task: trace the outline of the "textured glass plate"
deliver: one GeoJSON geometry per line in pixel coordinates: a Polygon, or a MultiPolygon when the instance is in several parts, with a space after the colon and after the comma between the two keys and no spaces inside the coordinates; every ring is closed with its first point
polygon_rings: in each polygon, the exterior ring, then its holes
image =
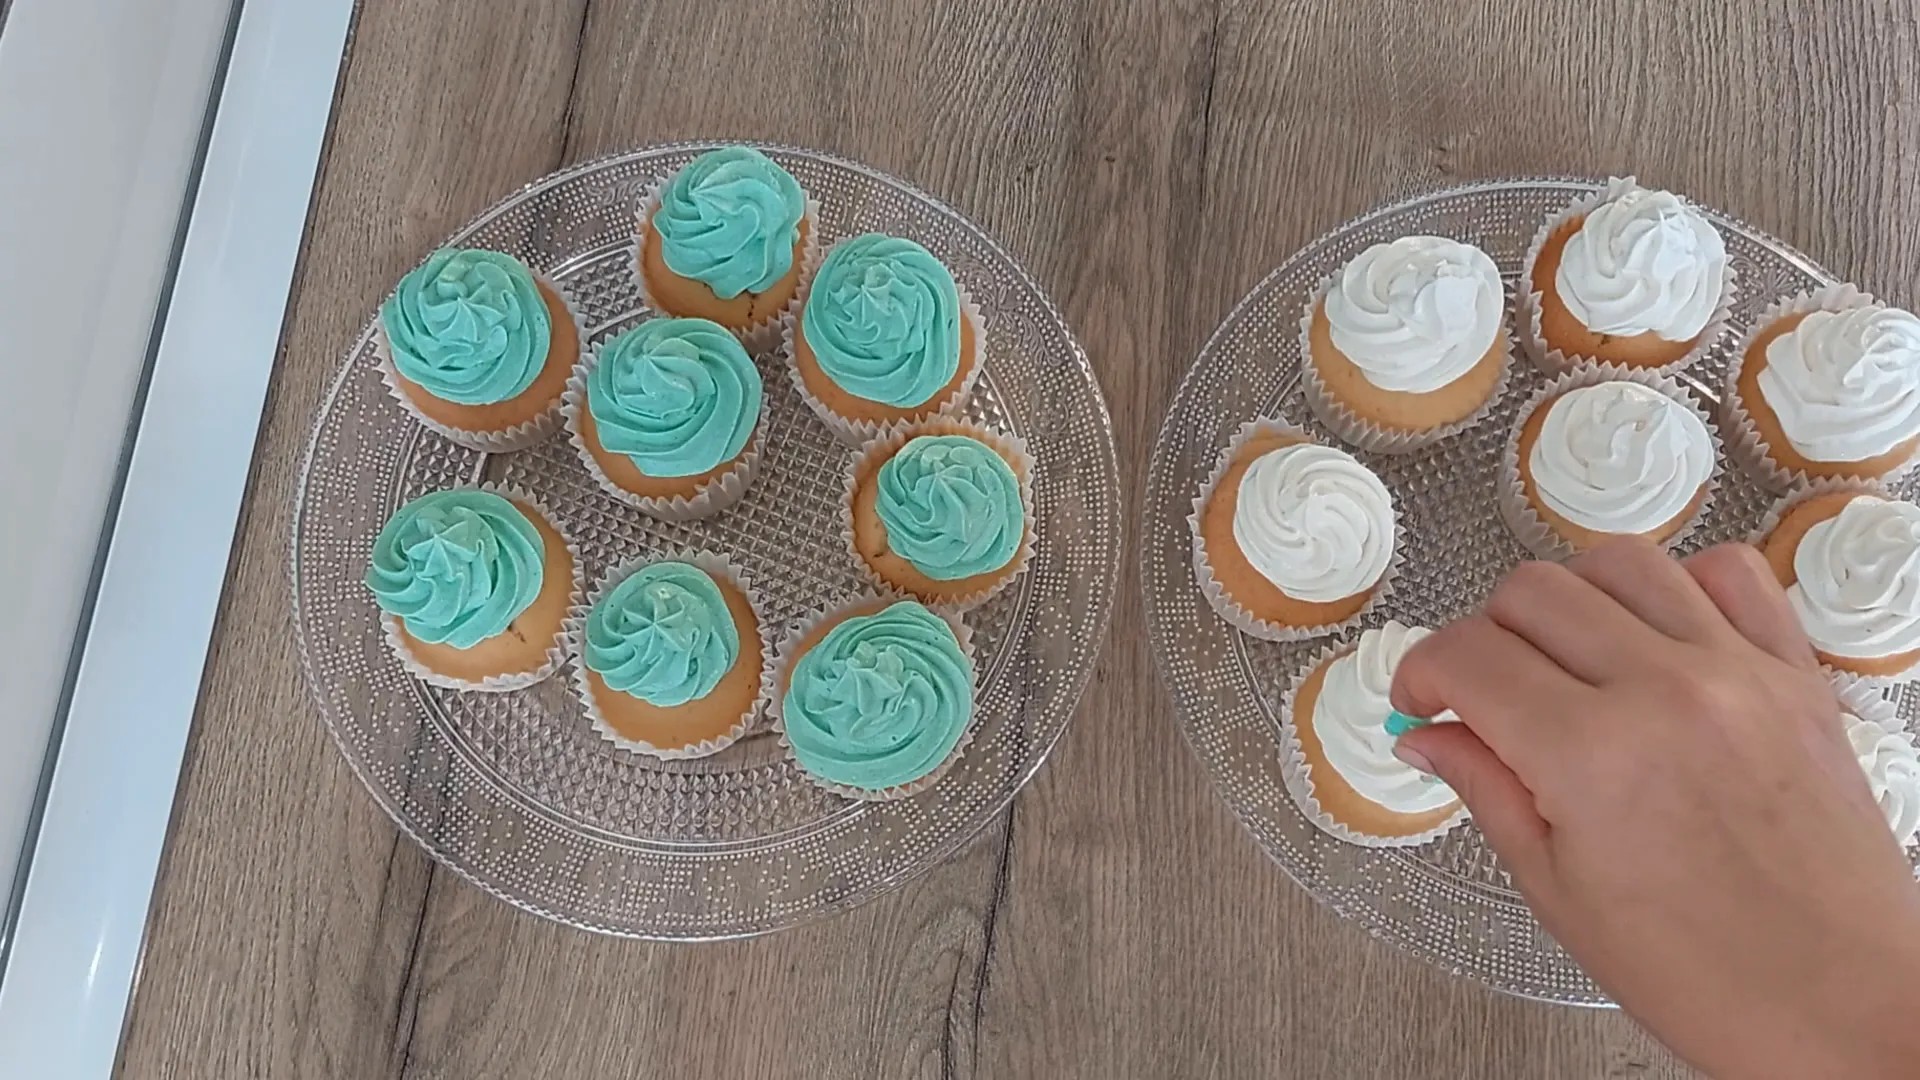
{"type": "MultiPolygon", "coordinates": [[[[1288,874],[1337,911],[1430,962],[1517,995],[1572,1004],[1607,1005],[1598,988],[1540,928],[1476,829],[1468,826],[1418,848],[1380,851],[1343,843],[1316,829],[1298,810],[1283,785],[1277,707],[1286,682],[1322,641],[1280,646],[1240,635],[1212,611],[1194,581],[1187,515],[1214,461],[1240,423],[1257,416],[1281,416],[1339,445],[1310,415],[1298,391],[1299,321],[1313,287],[1368,245],[1411,234],[1436,234],[1474,243],[1493,257],[1511,287],[1541,220],[1600,186],[1582,181],[1528,180],[1481,183],[1422,196],[1351,221],[1297,253],[1259,283],[1218,328],[1185,378],[1156,442],[1143,529],[1142,571],[1154,651],[1188,739],[1233,811],[1288,874]]],[[[1527,555],[1496,513],[1497,460],[1517,409],[1547,379],[1517,356],[1514,380],[1494,413],[1474,428],[1410,456],[1359,454],[1392,489],[1401,515],[1403,574],[1390,599],[1368,618],[1436,627],[1478,607],[1505,573],[1527,555]]],[[[1736,338],[1778,297],[1832,281],[1824,270],[1776,240],[1716,213],[1742,292],[1726,342],[1682,381],[1711,405],[1736,338]]],[[[1722,486],[1708,518],[1681,548],[1683,552],[1750,535],[1772,501],[1739,467],[1722,463],[1722,486]]],[[[1911,691],[1899,704],[1911,724],[1915,705],[1911,691]]]]}
{"type": "MultiPolygon", "coordinates": [[[[528,451],[490,456],[466,450],[420,428],[391,399],[374,365],[371,318],[320,411],[297,492],[292,542],[294,608],[303,659],[327,723],[349,763],[400,827],[448,866],[512,904],[586,929],[649,938],[702,939],[758,934],[848,908],[927,870],[985,826],[1032,775],[1065,728],[1104,640],[1118,568],[1117,460],[1108,415],[1086,357],[1047,298],[1006,252],[962,216],[901,182],[862,166],[792,149],[766,148],[821,202],[825,242],[873,229],[918,239],[949,266],[987,315],[986,363],[971,415],[1026,437],[1036,455],[1036,554],[1020,583],[970,615],[980,676],[975,737],[958,766],[924,793],[890,804],[852,803],[814,788],[789,764],[766,723],[716,757],[668,763],[618,749],[591,731],[565,672],[528,690],[496,695],[439,691],[410,678],[383,645],[374,604],[361,582],[373,536],[397,505],[429,490],[488,478],[520,486],[544,500],[582,549],[589,578],[640,554],[694,546],[728,553],[753,579],[779,626],[864,588],[839,531],[839,499],[847,454],[793,392],[775,354],[758,357],[772,405],[763,469],[741,505],[703,524],[663,525],[623,506],[594,486],[563,434],[528,451]]],[[[552,174],[504,200],[447,241],[509,251],[556,279],[582,305],[592,338],[626,329],[643,318],[629,266],[633,214],[649,180],[683,165],[706,146],[675,145],[621,154],[552,174]]]]}

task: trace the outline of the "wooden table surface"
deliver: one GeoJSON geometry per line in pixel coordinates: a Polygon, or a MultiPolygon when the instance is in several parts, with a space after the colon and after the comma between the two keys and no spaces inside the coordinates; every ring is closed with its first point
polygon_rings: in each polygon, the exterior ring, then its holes
{"type": "Polygon", "coordinates": [[[738,137],[820,147],[898,174],[968,213],[1017,256],[1061,305],[1095,363],[1117,425],[1127,523],[1137,521],[1150,444],[1176,381],[1216,323],[1265,270],[1332,225],[1387,199],[1480,176],[1635,173],[1752,221],[1870,289],[1911,304],[1920,285],[1920,22],[1914,3],[1883,0],[1532,0],[1015,0],[487,0],[364,0],[347,61],[160,884],[122,1059],[122,1076],[192,1078],[1022,1077],[1671,1077],[1687,1072],[1622,1015],[1525,1004],[1446,976],[1373,941],[1295,888],[1232,819],[1182,741],[1152,667],[1129,535],[1111,639],[1073,728],[1005,817],[948,864],[852,914],[750,942],[684,947],[601,939],[517,912],[440,869],[392,827],[331,746],[296,661],[283,571],[291,489],[311,418],[344,350],[392,282],[450,230],[510,190],[554,168],[620,148],[685,137],[738,137]]]}

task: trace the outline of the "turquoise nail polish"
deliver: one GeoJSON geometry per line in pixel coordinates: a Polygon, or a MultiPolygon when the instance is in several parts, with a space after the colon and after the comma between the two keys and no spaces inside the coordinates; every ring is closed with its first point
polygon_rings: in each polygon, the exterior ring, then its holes
{"type": "Polygon", "coordinates": [[[1428,725],[1431,720],[1413,717],[1395,710],[1391,710],[1385,722],[1385,727],[1389,734],[1398,737],[1416,728],[1428,725]]]}

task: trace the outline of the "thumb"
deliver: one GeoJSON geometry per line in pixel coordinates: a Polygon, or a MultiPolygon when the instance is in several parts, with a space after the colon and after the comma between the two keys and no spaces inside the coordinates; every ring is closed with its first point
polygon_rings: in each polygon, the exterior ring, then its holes
{"type": "Polygon", "coordinates": [[[1418,727],[1399,737],[1394,754],[1421,771],[1436,775],[1448,784],[1472,813],[1472,819],[1500,856],[1523,874],[1544,856],[1549,827],[1536,808],[1532,792],[1480,738],[1462,722],[1441,722],[1418,727]]]}

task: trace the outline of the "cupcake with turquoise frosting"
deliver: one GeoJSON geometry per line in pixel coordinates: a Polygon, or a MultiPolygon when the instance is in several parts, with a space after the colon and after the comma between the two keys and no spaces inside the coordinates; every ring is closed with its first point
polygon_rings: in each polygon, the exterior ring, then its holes
{"type": "Polygon", "coordinates": [[[634,263],[644,302],[649,308],[668,316],[705,318],[751,339],[762,340],[797,293],[814,258],[815,208],[796,179],[772,159],[753,147],[734,145],[702,153],[678,171],[654,183],[638,217],[634,263]]]}
{"type": "Polygon", "coordinates": [[[569,649],[578,659],[574,680],[595,731],[622,748],[660,758],[693,758],[717,753],[747,733],[759,713],[762,691],[773,662],[770,628],[746,578],[723,556],[703,551],[635,561],[612,571],[598,584],[584,614],[575,618],[568,631],[569,649]]]}
{"type": "Polygon", "coordinates": [[[979,311],[945,265],[925,248],[910,239],[870,233],[836,243],[805,286],[785,329],[785,351],[794,387],[835,434],[855,446],[894,426],[961,412],[983,365],[984,328],[979,311]]]}
{"type": "Polygon", "coordinates": [[[564,410],[571,439],[587,469],[609,494],[655,517],[681,522],[710,516],[739,502],[755,475],[761,454],[765,398],[760,372],[738,339],[721,325],[700,318],[656,318],[602,342],[570,379],[564,410]]]}
{"type": "Polygon", "coordinates": [[[1024,571],[1033,551],[1034,515],[1031,481],[1035,463],[1023,440],[958,420],[937,418],[869,440],[854,457],[847,476],[845,532],[850,549],[870,577],[883,588],[907,595],[943,611],[978,606],[1006,587],[1024,571]]]}
{"type": "Polygon", "coordinates": [[[809,619],[785,638],[768,692],[785,748],[806,776],[818,786],[853,799],[880,800],[904,797],[929,787],[958,760],[972,734],[975,676],[969,631],[957,618],[942,616],[914,600],[869,596],[809,619]]]}
{"type": "Polygon", "coordinates": [[[569,374],[580,359],[581,320],[559,288],[510,255],[488,249],[440,249],[402,279],[380,309],[375,324],[375,351],[384,378],[397,401],[427,427],[469,448],[490,452],[521,449],[549,436],[556,427],[569,374]]]}
{"type": "Polygon", "coordinates": [[[440,490],[412,500],[395,512],[373,541],[365,582],[380,610],[387,643],[412,674],[434,685],[463,690],[506,691],[533,685],[554,672],[565,655],[563,630],[579,588],[580,558],[544,508],[523,492],[489,487],[440,490]]]}

